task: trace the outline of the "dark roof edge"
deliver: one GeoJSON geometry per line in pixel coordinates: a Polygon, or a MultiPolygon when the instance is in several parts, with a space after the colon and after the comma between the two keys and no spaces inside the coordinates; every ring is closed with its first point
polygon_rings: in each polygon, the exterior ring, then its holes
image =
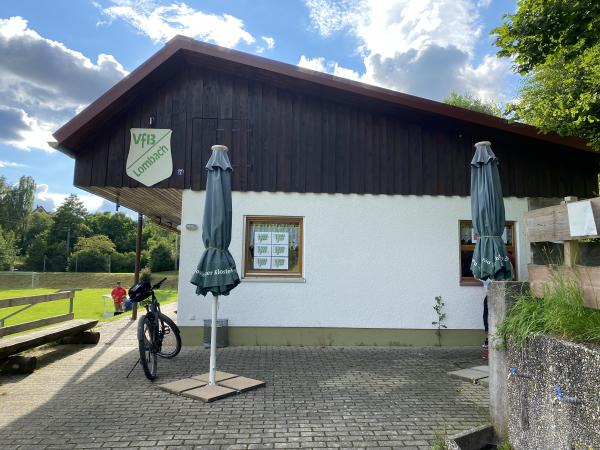
{"type": "Polygon", "coordinates": [[[454,106],[347,79],[246,53],[198,41],[188,37],[177,35],[167,42],[166,45],[53,134],[57,141],[61,144],[127,92],[133,88],[158,67],[180,50],[184,50],[252,67],[277,74],[372,98],[406,108],[425,112],[521,135],[548,142],[587,151],[594,152],[584,139],[573,137],[564,137],[552,132],[545,134],[533,126],[508,121],[501,118],[454,106]]]}

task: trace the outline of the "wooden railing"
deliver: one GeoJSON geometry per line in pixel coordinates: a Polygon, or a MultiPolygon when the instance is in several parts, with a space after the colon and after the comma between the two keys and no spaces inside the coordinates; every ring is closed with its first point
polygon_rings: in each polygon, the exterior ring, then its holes
{"type": "Polygon", "coordinates": [[[74,319],[74,290],[64,290],[53,293],[22,297],[12,298],[4,300],[0,300],[0,309],[25,305],[24,307],[5,316],[0,318],[0,337],[1,337],[37,328],[74,319]],[[68,313],[45,318],[10,326],[4,326],[5,320],[22,312],[37,304],[60,300],[69,299],[69,311],[68,313]]]}
{"type": "MultiPolygon", "coordinates": [[[[552,282],[553,276],[553,271],[566,279],[572,280],[578,283],[582,289],[585,306],[596,309],[600,309],[600,267],[583,266],[579,264],[580,255],[579,240],[590,238],[599,238],[600,234],[581,236],[572,236],[570,232],[568,209],[567,203],[578,201],[576,197],[566,197],[564,202],[559,205],[529,211],[525,216],[528,241],[532,243],[545,242],[563,242],[564,248],[564,261],[562,266],[552,265],[538,265],[530,264],[528,267],[530,287],[535,295],[541,296],[545,286],[552,282]]],[[[600,231],[600,198],[585,200],[590,202],[597,231],[600,231]]]]}

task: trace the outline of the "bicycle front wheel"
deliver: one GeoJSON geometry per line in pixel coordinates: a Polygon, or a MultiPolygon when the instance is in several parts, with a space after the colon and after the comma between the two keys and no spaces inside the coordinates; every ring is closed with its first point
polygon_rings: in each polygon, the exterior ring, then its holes
{"type": "Polygon", "coordinates": [[[137,332],[138,338],[140,357],[140,361],[146,377],[150,380],[154,380],[157,376],[157,352],[155,342],[155,325],[147,315],[142,315],[138,322],[138,328],[137,332]]]}
{"type": "Polygon", "coordinates": [[[159,317],[159,331],[161,338],[161,346],[158,355],[168,359],[175,357],[181,351],[181,339],[179,329],[172,319],[160,312],[159,317]]]}

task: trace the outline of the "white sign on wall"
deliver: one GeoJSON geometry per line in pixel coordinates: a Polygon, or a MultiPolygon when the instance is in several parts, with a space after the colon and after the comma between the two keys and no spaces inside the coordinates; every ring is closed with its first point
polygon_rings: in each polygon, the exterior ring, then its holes
{"type": "Polygon", "coordinates": [[[131,138],[129,151],[126,164],[126,173],[130,177],[149,187],[157,183],[170,177],[173,170],[173,165],[171,151],[171,138],[172,130],[168,129],[153,129],[131,128],[131,138]]]}
{"type": "Polygon", "coordinates": [[[266,256],[270,257],[271,255],[271,250],[272,246],[270,245],[256,245],[255,248],[254,255],[258,257],[266,256]]]}
{"type": "Polygon", "coordinates": [[[273,232],[272,235],[272,244],[275,245],[283,245],[288,246],[289,244],[289,233],[287,232],[273,232]]]}
{"type": "Polygon", "coordinates": [[[274,269],[283,270],[287,270],[288,268],[288,258],[286,257],[273,257],[271,260],[271,268],[274,269]]]}
{"type": "Polygon", "coordinates": [[[258,232],[258,231],[254,233],[254,244],[255,246],[260,245],[270,245],[271,243],[271,232],[258,232]]]}
{"type": "Polygon", "coordinates": [[[579,202],[567,203],[568,218],[569,224],[570,234],[572,237],[581,236],[589,236],[598,234],[591,202],[588,200],[579,202]]]}
{"type": "Polygon", "coordinates": [[[288,255],[288,245],[272,245],[271,248],[271,255],[274,257],[287,257],[288,255]]]}
{"type": "Polygon", "coordinates": [[[255,257],[254,260],[254,269],[263,270],[267,269],[271,269],[271,258],[269,257],[255,257]]]}
{"type": "Polygon", "coordinates": [[[289,265],[288,257],[289,241],[289,232],[270,232],[256,231],[254,234],[254,269],[265,270],[265,269],[280,270],[287,270],[289,265]]]}

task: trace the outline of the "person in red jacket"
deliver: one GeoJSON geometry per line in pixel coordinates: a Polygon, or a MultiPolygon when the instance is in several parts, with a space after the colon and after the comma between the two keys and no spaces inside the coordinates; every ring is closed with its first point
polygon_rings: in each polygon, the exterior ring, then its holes
{"type": "Polygon", "coordinates": [[[126,290],[121,286],[121,282],[119,280],[116,287],[112,291],[111,295],[114,301],[115,313],[123,313],[123,302],[127,295],[126,290]]]}

